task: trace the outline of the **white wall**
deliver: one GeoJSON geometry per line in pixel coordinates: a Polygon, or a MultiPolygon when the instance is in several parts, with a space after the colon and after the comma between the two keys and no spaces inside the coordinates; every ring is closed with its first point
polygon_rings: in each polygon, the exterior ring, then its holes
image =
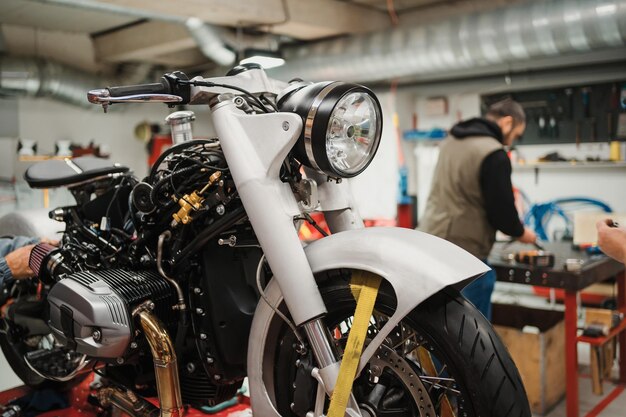
{"type": "MultiPolygon", "coordinates": [[[[542,167],[536,173],[533,167],[514,166],[512,178],[513,184],[524,192],[532,203],[544,202],[558,198],[571,197],[587,197],[602,200],[618,212],[626,212],[626,166],[599,166],[593,165],[589,167],[584,166],[560,167],[542,167]]],[[[540,156],[556,151],[566,157],[584,160],[588,157],[599,157],[606,160],[609,155],[609,145],[604,142],[600,143],[582,144],[578,147],[574,144],[544,145],[525,145],[519,147],[520,153],[529,161],[535,160],[540,156]]]]}
{"type": "Polygon", "coordinates": [[[147,172],[147,155],[144,143],[136,139],[133,134],[135,126],[142,121],[158,123],[162,122],[169,112],[165,105],[150,104],[140,105],[130,105],[122,110],[115,110],[105,114],[97,105],[92,109],[85,109],[47,99],[24,98],[19,100],[19,136],[24,139],[32,139],[38,141],[39,154],[54,153],[55,142],[59,140],[70,140],[75,143],[86,145],[93,140],[96,144],[107,145],[111,151],[111,160],[132,168],[139,177],[147,172]]]}
{"type": "MultiPolygon", "coordinates": [[[[96,144],[107,145],[111,152],[111,161],[130,167],[139,177],[147,173],[147,151],[144,143],[135,138],[134,129],[142,121],[164,125],[164,119],[172,110],[161,104],[141,104],[120,106],[105,114],[100,107],[94,105],[92,109],[81,108],[47,99],[21,98],[19,102],[19,138],[37,140],[40,154],[54,153],[54,145],[57,140],[70,140],[75,143],[86,145],[93,140],[96,144]]],[[[210,118],[208,106],[196,106],[191,109],[196,112],[196,122],[194,122],[194,132],[196,136],[207,137],[216,136],[210,118]]]]}
{"type": "Polygon", "coordinates": [[[450,128],[460,120],[480,116],[480,95],[473,93],[468,94],[453,94],[445,96],[448,102],[448,111],[446,115],[438,116],[427,116],[426,105],[428,97],[422,96],[417,96],[415,103],[415,108],[418,118],[418,129],[426,129],[439,128],[448,130],[450,128]]]}
{"type": "Polygon", "coordinates": [[[362,174],[350,180],[353,195],[362,217],[368,219],[378,218],[395,219],[397,214],[398,174],[398,144],[392,120],[395,108],[395,104],[389,91],[376,93],[383,109],[383,131],[379,149],[372,163],[362,174]]]}

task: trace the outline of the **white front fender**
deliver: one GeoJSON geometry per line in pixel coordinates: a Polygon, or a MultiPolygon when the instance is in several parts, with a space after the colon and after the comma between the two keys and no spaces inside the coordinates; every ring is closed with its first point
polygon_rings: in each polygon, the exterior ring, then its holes
{"type": "MultiPolygon", "coordinates": [[[[457,284],[483,274],[489,270],[485,264],[461,248],[442,239],[419,231],[399,228],[366,228],[338,233],[312,243],[304,249],[313,273],[342,268],[364,270],[380,275],[390,283],[396,293],[397,307],[395,313],[363,352],[359,368],[360,372],[385,338],[401,319],[422,302],[445,287],[457,284]]],[[[260,301],[255,313],[249,340],[248,355],[248,373],[253,410],[255,414],[265,416],[279,416],[272,403],[273,393],[271,378],[264,378],[263,369],[265,350],[267,333],[275,313],[264,301],[260,301]]],[[[278,285],[272,280],[265,292],[271,304],[278,307],[283,301],[278,285]]]]}

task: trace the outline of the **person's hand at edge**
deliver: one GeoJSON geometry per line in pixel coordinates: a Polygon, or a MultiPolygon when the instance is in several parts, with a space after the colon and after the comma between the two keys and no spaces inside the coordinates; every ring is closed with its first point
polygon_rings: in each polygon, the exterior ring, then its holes
{"type": "Polygon", "coordinates": [[[626,259],[626,229],[620,227],[616,227],[616,225],[610,218],[596,222],[596,226],[598,234],[598,245],[605,254],[620,262],[624,263],[626,259]]]}
{"type": "Polygon", "coordinates": [[[10,253],[5,256],[5,261],[11,272],[12,277],[17,280],[33,277],[34,273],[29,266],[29,260],[31,251],[35,245],[28,245],[19,248],[10,253]]]}

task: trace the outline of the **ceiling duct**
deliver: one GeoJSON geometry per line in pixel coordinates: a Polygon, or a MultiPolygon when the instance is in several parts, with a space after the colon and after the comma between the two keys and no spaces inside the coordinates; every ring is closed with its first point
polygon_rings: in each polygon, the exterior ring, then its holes
{"type": "Polygon", "coordinates": [[[227,47],[219,36],[219,32],[217,28],[208,24],[197,18],[188,18],[122,6],[112,4],[102,3],[91,0],[35,0],[44,3],[56,5],[115,14],[143,19],[173,23],[185,26],[191,36],[196,42],[199,48],[206,57],[223,66],[230,66],[235,62],[236,54],[227,47]]]}
{"type": "Polygon", "coordinates": [[[281,79],[289,79],[296,76],[308,80],[345,80],[365,82],[402,78],[425,79],[447,73],[457,73],[543,58],[587,52],[601,49],[625,47],[626,41],[626,0],[556,0],[552,1],[536,1],[416,27],[401,27],[391,30],[296,47],[286,51],[287,64],[272,71],[271,76],[281,79]]]}
{"type": "Polygon", "coordinates": [[[135,84],[144,81],[150,70],[144,65],[138,65],[128,70],[126,75],[115,80],[101,78],[49,60],[0,56],[0,96],[19,96],[46,97],[67,103],[88,108],[95,108],[87,101],[86,92],[95,88],[101,88],[106,85],[114,85],[135,84]]]}
{"type": "Polygon", "coordinates": [[[184,22],[187,29],[204,55],[211,58],[213,61],[222,66],[230,66],[236,61],[236,54],[232,51],[224,46],[224,43],[215,28],[205,23],[200,18],[191,17],[184,22]]]}

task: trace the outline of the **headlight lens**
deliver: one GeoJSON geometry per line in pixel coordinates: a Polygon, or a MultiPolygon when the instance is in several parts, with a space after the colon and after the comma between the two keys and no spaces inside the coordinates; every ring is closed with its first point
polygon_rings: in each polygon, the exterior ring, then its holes
{"type": "Polygon", "coordinates": [[[299,161],[308,166],[335,178],[346,178],[356,176],[364,170],[372,160],[379,146],[382,130],[382,121],[380,104],[373,93],[363,86],[338,82],[331,83],[301,84],[300,88],[295,88],[279,100],[280,111],[289,111],[298,113],[303,118],[304,128],[300,138],[294,149],[294,154],[299,161]]]}
{"type": "Polygon", "coordinates": [[[377,129],[380,116],[376,104],[370,95],[363,92],[353,92],[342,97],[333,110],[326,135],[326,151],[331,167],[349,177],[360,173],[371,160],[370,155],[377,150],[380,134],[377,129]]]}

